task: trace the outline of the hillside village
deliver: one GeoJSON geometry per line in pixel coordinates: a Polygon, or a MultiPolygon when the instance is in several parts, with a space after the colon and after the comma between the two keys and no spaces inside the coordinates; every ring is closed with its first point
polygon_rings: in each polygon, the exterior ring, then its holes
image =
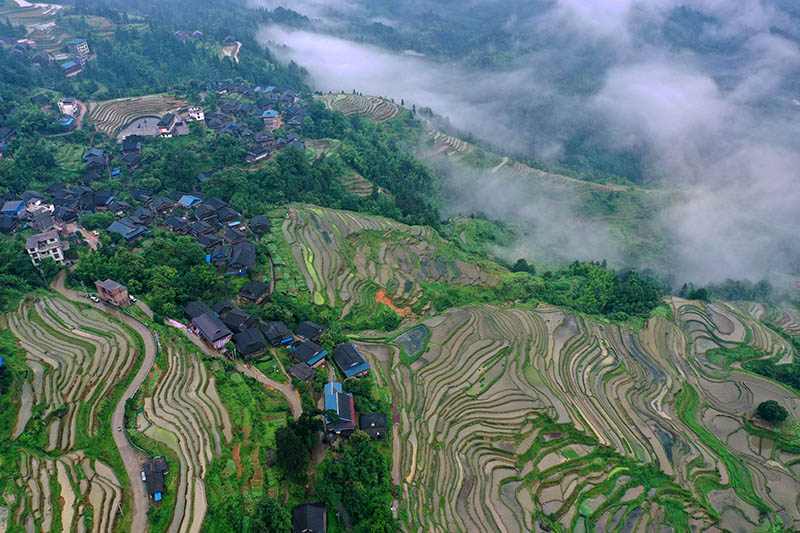
{"type": "MultiPolygon", "coordinates": [[[[116,153],[99,148],[88,147],[81,158],[86,170],[75,186],[53,182],[44,192],[27,190],[19,197],[7,194],[1,198],[0,231],[11,233],[30,228],[41,233],[56,229],[63,240],[74,242],[89,236],[75,224],[86,214],[111,213],[118,219],[103,229],[128,241],[150,233],[156,227],[182,235],[190,234],[208,251],[216,267],[229,267],[227,273],[244,274],[254,266],[255,252],[253,245],[246,241],[246,227],[241,215],[220,199],[207,197],[196,189],[222,169],[213,169],[197,175],[195,189],[185,192],[177,192],[170,198],[155,195],[152,191],[131,188],[127,190],[94,190],[90,185],[103,179],[119,177],[124,169],[136,171],[142,147],[149,137],[171,138],[188,132],[187,123],[195,122],[219,135],[229,136],[247,148],[245,163],[254,164],[281,150],[289,148],[305,150],[304,142],[294,132],[276,138],[275,131],[283,127],[290,129],[302,125],[308,104],[298,103],[298,96],[293,90],[282,90],[222,82],[217,82],[208,87],[220,95],[239,94],[248,100],[223,99],[220,112],[206,114],[200,106],[189,106],[164,115],[156,121],[154,128],[121,138],[116,153]],[[258,119],[264,126],[258,133],[239,121],[248,117],[258,119]]],[[[82,104],[73,97],[58,99],[57,105],[62,117],[59,121],[70,127],[84,111],[82,104]]],[[[0,134],[6,145],[15,138],[14,132],[2,127],[0,134]]],[[[50,109],[52,103],[40,96],[31,100],[44,109],[50,109]]],[[[59,264],[68,260],[66,255],[54,252],[53,257],[59,264]]],[[[256,230],[263,232],[269,230],[262,216],[256,230]]],[[[28,250],[38,267],[40,252],[28,250]]]]}
{"type": "MultiPolygon", "coordinates": [[[[178,96],[142,100],[142,106],[126,101],[93,102],[51,88],[35,90],[23,98],[46,122],[41,125],[62,150],[68,150],[78,177],[67,180],[43,180],[47,187],[0,195],[0,233],[23,244],[31,265],[41,272],[75,268],[85,250],[147,248],[148,241],[164,235],[191,240],[205,252],[205,263],[221,279],[231,278],[236,288],[232,301],[192,301],[182,307],[183,317],[173,315],[165,323],[197,343],[205,351],[227,361],[243,363],[270,383],[289,381],[311,395],[320,413],[321,445],[335,451],[336,440],[346,439],[360,428],[372,439],[384,439],[389,431],[388,416],[369,409],[357,412],[353,394],[344,382],[370,376],[370,366],[362,354],[341,336],[326,335],[327,328],[310,320],[300,320],[292,332],[284,321],[259,319],[252,311],[268,303],[277,286],[268,244],[273,222],[266,213],[247,217],[228,202],[202,191],[205,184],[224,172],[227,166],[209,167],[198,173],[187,188],[169,191],[143,188],[140,184],[142,158],[153,143],[182,143],[184,138],[218,139],[241,148],[242,157],[229,165],[255,169],[285,150],[296,150],[304,161],[309,156],[300,133],[309,109],[310,96],[294,89],[232,81],[211,81],[193,85],[193,92],[201,97],[189,102],[178,96]],[[86,139],[80,146],[74,139],[86,139]]],[[[34,38],[2,38],[9,54],[33,67],[78,83],[98,57],[89,38],[63,36],[59,43],[40,48],[34,38]]],[[[80,293],[91,306],[132,317],[154,316],[148,305],[119,280],[101,278],[83,284],[80,293]]],[[[150,504],[155,510],[173,500],[174,477],[183,474],[165,455],[152,454],[139,463],[141,482],[150,504]]],[[[329,512],[324,503],[312,502],[295,504],[291,516],[295,531],[326,532],[329,512]]],[[[30,132],[20,132],[0,117],[0,159],[18,149],[20,135],[29,139],[30,132]]],[[[204,40],[203,31],[173,33],[179,41],[204,40]]],[[[241,46],[231,35],[222,44],[238,53],[241,46]]],[[[20,110],[11,108],[5,117],[17,116],[20,110]]],[[[126,419],[118,431],[134,422],[126,419]]]]}

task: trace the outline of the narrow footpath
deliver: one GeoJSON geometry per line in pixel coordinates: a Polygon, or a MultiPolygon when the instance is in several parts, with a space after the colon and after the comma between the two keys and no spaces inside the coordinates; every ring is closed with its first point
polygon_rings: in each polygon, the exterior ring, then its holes
{"type": "Polygon", "coordinates": [[[144,343],[145,351],[141,367],[123,394],[112,415],[111,428],[115,443],[119,451],[128,476],[130,485],[128,489],[133,497],[133,505],[131,523],[131,531],[137,533],[145,532],[148,528],[147,513],[149,503],[144,483],[140,482],[141,456],[131,445],[127,438],[127,433],[116,429],[124,424],[124,414],[126,401],[136,393],[153,366],[157,350],[157,343],[150,330],[143,324],[126,313],[113,313],[113,309],[102,303],[95,303],[82,296],[83,292],[67,289],[64,284],[66,274],[63,270],[56,277],[51,285],[52,289],[68,299],[79,303],[88,304],[101,311],[116,316],[124,323],[135,330],[141,337],[144,343]]]}

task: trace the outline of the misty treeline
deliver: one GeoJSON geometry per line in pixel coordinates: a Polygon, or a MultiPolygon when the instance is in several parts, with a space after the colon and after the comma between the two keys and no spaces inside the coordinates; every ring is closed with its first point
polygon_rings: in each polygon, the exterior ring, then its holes
{"type": "Polygon", "coordinates": [[[772,303],[775,295],[773,286],[767,279],[755,283],[748,280],[738,280],[728,279],[721,283],[696,287],[691,283],[684,283],[678,292],[678,296],[691,299],[708,300],[713,297],[721,300],[738,301],[752,301],[766,303],[772,303]]]}
{"type": "Polygon", "coordinates": [[[220,41],[231,34],[242,43],[253,44],[252,39],[259,24],[274,23],[299,26],[309,23],[307,18],[289,9],[279,8],[273,10],[253,9],[251,4],[244,0],[171,0],[167,2],[160,0],[64,0],[68,4],[73,4],[76,12],[80,14],[101,16],[118,23],[126,23],[140,17],[150,23],[160,25],[172,30],[192,31],[203,31],[205,36],[220,41]]]}

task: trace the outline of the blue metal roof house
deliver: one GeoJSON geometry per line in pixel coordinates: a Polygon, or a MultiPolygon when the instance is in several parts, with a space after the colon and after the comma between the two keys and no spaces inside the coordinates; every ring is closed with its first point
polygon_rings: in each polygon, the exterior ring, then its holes
{"type": "Polygon", "coordinates": [[[339,421],[335,422],[326,417],[326,430],[342,435],[348,435],[354,431],[355,427],[355,413],[354,400],[352,394],[343,392],[342,384],[337,382],[327,382],[324,387],[324,406],[326,411],[333,411],[338,415],[339,421]]]}
{"type": "Polygon", "coordinates": [[[6,201],[3,205],[2,210],[2,214],[17,215],[24,209],[25,205],[24,201],[18,200],[14,200],[10,201],[6,201]]]}
{"type": "Polygon", "coordinates": [[[263,119],[273,119],[277,117],[278,116],[278,112],[274,110],[267,110],[265,111],[264,111],[261,117],[263,119]]]}
{"type": "Polygon", "coordinates": [[[133,224],[127,224],[124,219],[121,221],[115,221],[107,228],[107,232],[120,234],[125,240],[130,240],[148,231],[146,227],[133,224]]]}
{"type": "Polygon", "coordinates": [[[64,63],[60,67],[63,74],[68,77],[72,76],[82,71],[82,66],[78,63],[74,61],[69,61],[64,63]]]}
{"type": "Polygon", "coordinates": [[[186,194],[179,199],[178,204],[184,207],[189,208],[193,208],[202,203],[202,199],[195,196],[186,194]]]}

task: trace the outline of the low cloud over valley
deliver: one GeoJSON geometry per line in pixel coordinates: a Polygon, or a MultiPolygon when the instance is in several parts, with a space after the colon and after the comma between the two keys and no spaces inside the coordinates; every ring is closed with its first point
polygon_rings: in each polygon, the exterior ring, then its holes
{"type": "MultiPolygon", "coordinates": [[[[513,9],[497,27],[510,39],[508,60],[483,68],[466,58],[419,57],[309,29],[264,27],[259,37],[280,55],[307,68],[315,87],[324,91],[357,91],[430,107],[462,131],[468,131],[515,154],[558,164],[568,158],[577,137],[585,145],[622,154],[637,154],[644,184],[682,192],[683,201],[652,214],[666,235],[671,263],[664,268],[675,281],[715,282],[730,277],[756,279],[800,272],[800,172],[800,107],[791,101],[800,98],[800,28],[787,2],[747,0],[735,3],[706,0],[689,5],[680,1],[558,0],[536,10],[513,9]]],[[[451,171],[447,191],[468,188],[476,193],[454,195],[453,211],[480,211],[502,219],[525,211],[549,213],[557,224],[547,224],[537,215],[528,218],[538,227],[538,240],[524,241],[528,248],[563,243],[562,250],[576,258],[605,258],[619,262],[624,255],[610,241],[608,227],[587,226],[577,203],[558,203],[548,209],[536,187],[498,174],[478,179],[468,172],[451,171]]],[[[314,0],[289,7],[312,17],[328,17],[326,24],[335,29],[336,13],[359,12],[359,2],[314,0]]],[[[475,0],[474,9],[497,2],[475,0]]],[[[535,257],[533,249],[513,251],[535,257]]],[[[272,8],[282,3],[278,0],[266,4],[272,8]]],[[[365,18],[372,15],[362,6],[365,18]]]]}

